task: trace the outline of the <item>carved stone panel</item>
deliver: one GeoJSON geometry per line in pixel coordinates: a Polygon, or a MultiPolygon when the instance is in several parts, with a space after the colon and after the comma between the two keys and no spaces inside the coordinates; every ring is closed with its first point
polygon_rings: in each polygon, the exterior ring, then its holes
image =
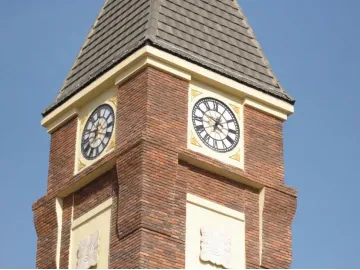
{"type": "Polygon", "coordinates": [[[78,249],[77,256],[77,268],[80,269],[89,269],[89,268],[97,265],[99,257],[98,253],[99,249],[99,233],[98,231],[93,234],[89,236],[85,239],[81,241],[78,249]]]}
{"type": "Polygon", "coordinates": [[[222,266],[225,268],[230,268],[231,248],[231,236],[222,229],[215,229],[204,225],[201,229],[201,248],[200,259],[204,262],[209,262],[218,266],[222,266]]]}

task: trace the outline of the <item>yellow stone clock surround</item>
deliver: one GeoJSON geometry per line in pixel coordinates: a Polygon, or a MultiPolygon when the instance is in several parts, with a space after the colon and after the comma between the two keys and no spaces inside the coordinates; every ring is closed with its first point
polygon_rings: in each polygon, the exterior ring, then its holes
{"type": "Polygon", "coordinates": [[[116,86],[112,88],[107,90],[87,104],[79,109],[76,145],[75,172],[75,174],[102,158],[115,149],[116,125],[117,98],[116,95],[117,91],[116,86]],[[98,107],[103,104],[107,104],[112,107],[114,111],[115,121],[114,130],[109,142],[105,149],[99,156],[92,160],[89,160],[84,157],[81,150],[81,139],[83,131],[87,121],[93,112],[98,107]]]}
{"type": "Polygon", "coordinates": [[[187,142],[188,149],[202,154],[242,169],[244,168],[244,155],[243,151],[244,147],[243,120],[243,103],[241,99],[233,96],[197,81],[192,81],[189,88],[188,105],[188,127],[187,142]],[[230,152],[222,153],[212,150],[205,145],[197,135],[193,125],[192,116],[192,110],[197,101],[207,97],[214,98],[221,101],[230,108],[235,116],[239,126],[240,132],[239,136],[240,136],[237,146],[232,150],[230,152]]]}

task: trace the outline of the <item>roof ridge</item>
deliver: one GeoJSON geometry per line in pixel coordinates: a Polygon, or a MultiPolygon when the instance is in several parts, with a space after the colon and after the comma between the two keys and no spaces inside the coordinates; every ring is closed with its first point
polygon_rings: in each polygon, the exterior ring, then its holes
{"type": "Polygon", "coordinates": [[[70,69],[67,76],[62,85],[58,94],[56,98],[59,97],[59,96],[65,88],[66,83],[70,73],[71,73],[73,69],[77,64],[79,60],[81,54],[83,50],[87,45],[89,41],[89,38],[92,34],[99,20],[99,19],[103,14],[104,9],[111,0],[104,0],[104,3],[99,13],[96,17],[95,21],[90,28],[90,29],[84,41],[84,42],[80,48],[80,49],[73,64],[70,69]]]}
{"type": "Polygon", "coordinates": [[[150,0],[149,17],[148,23],[148,27],[145,35],[145,39],[147,39],[153,42],[156,40],[156,36],[158,31],[158,21],[159,11],[161,6],[161,2],[163,2],[163,0],[150,0]]]}
{"type": "Polygon", "coordinates": [[[273,77],[273,81],[278,85],[280,90],[284,93],[285,93],[285,90],[282,88],[276,75],[272,69],[270,63],[265,55],[264,51],[263,51],[262,47],[258,41],[254,32],[248,21],[248,20],[243,11],[237,0],[232,0],[237,8],[242,14],[244,23],[248,26],[248,31],[253,37],[253,42],[256,44],[257,48],[257,49],[262,57],[262,61],[263,60],[265,65],[268,67],[268,71],[269,75],[273,77]]]}

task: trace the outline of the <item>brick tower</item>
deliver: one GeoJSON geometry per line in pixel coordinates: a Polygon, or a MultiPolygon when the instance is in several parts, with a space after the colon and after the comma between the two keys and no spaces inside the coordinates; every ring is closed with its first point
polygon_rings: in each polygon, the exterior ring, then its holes
{"type": "Polygon", "coordinates": [[[47,194],[33,204],[35,226],[38,238],[36,263],[39,268],[289,268],[292,260],[291,227],[296,208],[297,191],[284,184],[282,123],[294,112],[294,101],[279,84],[236,0],[110,0],[106,1],[56,99],[43,113],[42,124],[51,136],[50,157],[47,194]]]}

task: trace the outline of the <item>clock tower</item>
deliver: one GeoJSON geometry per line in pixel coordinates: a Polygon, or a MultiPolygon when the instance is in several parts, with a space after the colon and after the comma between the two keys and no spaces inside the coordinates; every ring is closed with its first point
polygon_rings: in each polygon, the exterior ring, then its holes
{"type": "Polygon", "coordinates": [[[287,268],[292,264],[291,227],[296,208],[297,191],[284,183],[283,142],[282,124],[294,111],[294,99],[281,87],[236,0],[106,0],[57,97],[44,111],[42,123],[51,137],[47,193],[33,204],[35,226],[38,238],[36,263],[38,268],[287,268]]]}

